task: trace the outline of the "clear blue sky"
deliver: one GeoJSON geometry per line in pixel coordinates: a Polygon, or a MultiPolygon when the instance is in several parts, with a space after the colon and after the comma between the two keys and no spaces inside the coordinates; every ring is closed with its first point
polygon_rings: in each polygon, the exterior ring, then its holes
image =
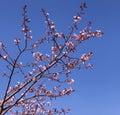
{"type": "MultiPolygon", "coordinates": [[[[85,0],[88,5],[88,9],[84,12],[86,12],[81,23],[86,24],[91,19],[93,23],[93,29],[100,29],[105,33],[100,39],[96,39],[87,41],[82,44],[83,48],[82,47],[81,52],[86,52],[93,51],[94,55],[91,61],[95,68],[91,69],[85,69],[78,71],[74,72],[73,77],[75,79],[75,83],[73,86],[77,91],[73,94],[64,98],[56,100],[55,105],[62,107],[66,107],[71,108],[71,113],[68,115],[120,115],[120,50],[120,0],[85,0]]],[[[0,0],[0,41],[4,41],[12,50],[12,42],[15,37],[19,37],[23,34],[20,33],[22,16],[21,18],[22,7],[26,2],[28,5],[28,10],[29,16],[32,20],[31,24],[33,31],[33,37],[36,38],[40,36],[45,35],[40,31],[43,25],[40,21],[44,19],[41,14],[40,11],[41,8],[45,8],[51,15],[51,17],[56,23],[57,28],[62,31],[66,31],[68,26],[72,24],[72,18],[76,13],[79,9],[80,4],[85,1],[81,0],[25,0],[0,0]]],[[[1,65],[0,68],[1,70],[1,65]]]]}

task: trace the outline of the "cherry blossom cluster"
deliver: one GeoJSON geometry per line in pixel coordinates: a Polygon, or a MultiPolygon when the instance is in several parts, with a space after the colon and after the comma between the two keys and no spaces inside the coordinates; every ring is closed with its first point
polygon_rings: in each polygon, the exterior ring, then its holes
{"type": "Polygon", "coordinates": [[[17,46],[20,42],[20,38],[18,38],[14,39],[15,46],[16,44],[17,46]]]}
{"type": "MultiPolygon", "coordinates": [[[[86,64],[86,60],[87,62],[91,57],[93,54],[94,53],[90,52],[87,54],[82,54],[81,58],[80,56],[80,60],[81,60],[83,64],[86,64]]],[[[90,67],[93,66],[89,64],[86,66],[90,67]]]]}
{"type": "Polygon", "coordinates": [[[33,52],[33,57],[38,61],[42,61],[42,53],[38,52],[33,52]]]}
{"type": "Polygon", "coordinates": [[[101,30],[97,30],[92,32],[89,32],[85,30],[81,31],[79,34],[75,34],[75,32],[72,37],[72,38],[76,39],[77,42],[82,42],[92,37],[101,37],[103,33],[101,30]]]}
{"type": "Polygon", "coordinates": [[[9,58],[9,53],[7,52],[6,47],[2,41],[0,41],[0,58],[1,58],[5,60],[7,60],[8,56],[9,58]]]}
{"type": "Polygon", "coordinates": [[[24,5],[23,10],[23,15],[22,13],[23,18],[22,27],[23,27],[21,31],[25,34],[24,35],[25,39],[32,39],[31,32],[31,31],[30,27],[26,24],[30,23],[31,19],[30,21],[30,17],[29,19],[26,14],[27,12],[27,5],[24,5]]]}
{"type": "Polygon", "coordinates": [[[48,34],[52,34],[50,33],[55,31],[55,25],[53,21],[49,19],[49,13],[46,12],[45,9],[42,9],[42,11],[46,19],[45,23],[48,25],[50,31],[48,31],[48,34]]]}
{"type": "Polygon", "coordinates": [[[24,35],[24,39],[17,37],[14,40],[14,45],[18,47],[18,52],[15,57],[11,57],[2,41],[0,41],[0,58],[8,64],[6,64],[7,72],[2,72],[2,76],[6,77],[8,82],[6,88],[3,98],[0,102],[0,114],[3,115],[7,113],[13,115],[24,115],[22,114],[31,115],[52,115],[56,114],[60,115],[69,113],[70,109],[65,109],[61,108],[59,111],[56,107],[53,107],[51,101],[59,97],[67,96],[76,91],[72,88],[72,84],[76,81],[74,81],[74,77],[71,79],[72,69],[80,69],[83,67],[91,68],[93,66],[89,62],[93,54],[92,52],[81,54],[77,54],[77,50],[79,49],[79,45],[84,42],[84,41],[94,37],[100,37],[104,33],[100,30],[92,31],[91,28],[91,22],[89,22],[87,26],[79,32],[75,29],[78,29],[78,22],[82,19],[82,15],[87,7],[86,3],[84,3],[80,6],[80,10],[73,18],[74,20],[72,24],[68,33],[59,32],[56,28],[54,23],[49,17],[49,13],[47,13],[45,9],[42,9],[42,12],[45,17],[45,21],[47,26],[48,27],[46,31],[47,33],[47,37],[43,37],[37,40],[32,38],[31,31],[29,24],[31,20],[27,16],[27,4],[23,8],[23,13],[22,30],[21,30],[24,35]],[[46,47],[50,49],[44,52],[40,49],[46,47]],[[33,39],[33,41],[28,40],[33,39]]]}
{"type": "Polygon", "coordinates": [[[80,21],[81,19],[81,17],[79,16],[74,16],[74,22],[76,23],[80,21]]]}
{"type": "Polygon", "coordinates": [[[84,9],[88,8],[87,7],[86,3],[82,3],[84,4],[81,4],[80,9],[80,11],[73,17],[74,21],[73,25],[71,27],[72,31],[75,27],[75,29],[78,29],[77,25],[80,20],[82,19],[82,15],[84,14],[84,9]]]}
{"type": "Polygon", "coordinates": [[[11,113],[14,115],[18,114],[22,115],[23,113],[30,114],[45,114],[49,115],[58,114],[62,114],[62,113],[66,114],[71,110],[69,109],[64,109],[62,108],[61,110],[57,110],[57,108],[54,108],[50,109],[51,105],[52,107],[51,102],[47,101],[46,103],[45,98],[45,96],[51,97],[52,98],[54,96],[54,98],[59,96],[68,95],[72,92],[73,92],[73,89],[72,88],[66,89],[62,90],[64,91],[59,92],[58,91],[59,87],[59,86],[54,87],[54,89],[53,90],[59,93],[55,95],[56,94],[52,93],[52,91],[48,91],[44,85],[39,86],[40,89],[36,89],[34,88],[30,89],[31,94],[32,93],[37,90],[37,94],[32,96],[27,99],[24,99],[24,98],[19,101],[16,106],[21,107],[21,106],[25,108],[28,108],[21,111],[16,110],[16,111],[14,110],[13,112],[11,109],[11,113]],[[35,97],[39,97],[38,99],[35,97]]]}
{"type": "Polygon", "coordinates": [[[49,41],[49,39],[45,37],[41,38],[40,40],[38,40],[31,45],[32,49],[36,48],[41,44],[45,42],[43,41],[49,41]]]}
{"type": "Polygon", "coordinates": [[[80,59],[83,61],[85,61],[89,60],[89,58],[94,54],[91,52],[87,54],[83,54],[80,59]]]}

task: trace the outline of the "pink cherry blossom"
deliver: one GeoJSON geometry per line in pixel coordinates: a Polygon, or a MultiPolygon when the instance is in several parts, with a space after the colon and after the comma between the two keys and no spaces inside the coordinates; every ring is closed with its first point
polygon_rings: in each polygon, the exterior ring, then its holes
{"type": "Polygon", "coordinates": [[[42,61],[42,55],[43,57],[42,53],[38,52],[34,52],[32,53],[34,58],[38,61],[42,61]]]}
{"type": "Polygon", "coordinates": [[[70,84],[74,83],[74,79],[69,79],[71,80],[67,80],[68,84],[70,84]]]}

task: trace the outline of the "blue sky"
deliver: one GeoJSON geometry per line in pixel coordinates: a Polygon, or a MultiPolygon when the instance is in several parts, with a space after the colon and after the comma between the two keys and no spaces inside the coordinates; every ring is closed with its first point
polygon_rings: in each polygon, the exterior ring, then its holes
{"type": "MultiPolygon", "coordinates": [[[[85,1],[88,5],[88,9],[85,12],[81,23],[84,27],[90,19],[93,23],[92,28],[95,29],[100,29],[105,33],[101,38],[89,40],[83,43],[80,52],[86,52],[93,51],[94,54],[91,61],[95,68],[91,69],[82,69],[79,71],[75,71],[72,78],[75,78],[75,83],[73,86],[77,91],[73,94],[64,98],[56,100],[55,105],[65,107],[71,108],[69,115],[120,115],[120,66],[120,55],[119,51],[120,47],[120,40],[119,36],[120,32],[120,13],[119,15],[120,8],[119,4],[120,4],[120,0],[87,0],[85,1]]],[[[21,32],[20,34],[22,16],[21,18],[22,8],[23,4],[28,4],[28,15],[32,20],[31,25],[33,32],[33,37],[36,38],[45,34],[42,31],[46,28],[43,28],[44,25],[41,20],[45,19],[41,14],[39,9],[44,8],[50,13],[52,19],[56,24],[58,30],[66,32],[69,25],[71,25],[73,17],[79,9],[80,4],[84,1],[80,0],[59,0],[61,1],[53,0],[43,0],[45,1],[39,0],[1,0],[0,3],[0,41],[4,41],[10,48],[9,50],[13,51],[12,43],[14,38],[22,36],[21,32]]],[[[2,71],[1,65],[0,68],[2,71]]]]}

